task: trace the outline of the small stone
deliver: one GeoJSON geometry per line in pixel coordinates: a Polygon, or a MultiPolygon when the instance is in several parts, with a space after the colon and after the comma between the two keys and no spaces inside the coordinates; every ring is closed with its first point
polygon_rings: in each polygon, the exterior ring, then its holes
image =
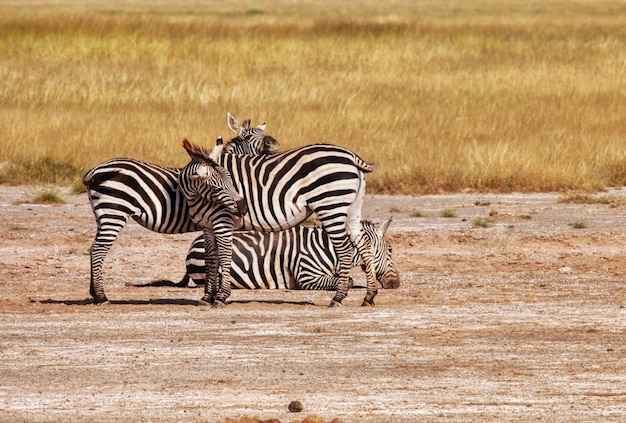
{"type": "Polygon", "coordinates": [[[289,411],[292,412],[300,412],[303,410],[303,406],[301,402],[299,401],[291,401],[288,406],[289,411]]]}
{"type": "Polygon", "coordinates": [[[572,272],[572,268],[570,267],[564,266],[560,268],[559,271],[562,274],[568,274],[572,272]]]}

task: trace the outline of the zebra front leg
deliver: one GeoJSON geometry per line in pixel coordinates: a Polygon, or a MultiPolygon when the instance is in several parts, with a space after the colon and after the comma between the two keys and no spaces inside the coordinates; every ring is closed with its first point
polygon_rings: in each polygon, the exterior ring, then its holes
{"type": "Polygon", "coordinates": [[[231,275],[232,253],[232,237],[233,227],[231,223],[225,227],[216,227],[215,232],[215,236],[217,248],[217,254],[221,276],[218,280],[217,289],[214,302],[213,303],[213,308],[221,308],[225,306],[226,300],[231,294],[231,275]]]}
{"type": "Polygon", "coordinates": [[[204,231],[204,246],[205,268],[206,277],[205,282],[204,295],[198,304],[204,306],[210,304],[214,304],[215,296],[217,292],[218,280],[218,256],[215,235],[212,230],[206,229],[204,231]]]}
{"type": "Polygon", "coordinates": [[[378,285],[376,277],[374,262],[370,243],[361,232],[360,235],[354,242],[357,249],[362,259],[367,279],[367,291],[363,301],[362,306],[375,306],[374,299],[378,291],[378,285]]]}

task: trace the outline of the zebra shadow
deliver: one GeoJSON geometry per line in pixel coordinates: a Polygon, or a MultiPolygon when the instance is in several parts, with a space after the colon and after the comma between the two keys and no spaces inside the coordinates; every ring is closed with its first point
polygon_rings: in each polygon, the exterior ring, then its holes
{"type": "MultiPolygon", "coordinates": [[[[111,300],[108,302],[112,305],[167,305],[190,306],[198,306],[198,300],[186,299],[176,299],[164,298],[162,299],[136,300],[111,300]]],[[[82,300],[57,300],[51,299],[36,301],[42,304],[51,304],[73,306],[93,305],[95,301],[91,298],[87,298],[82,300]]]]}
{"type": "Polygon", "coordinates": [[[262,304],[285,305],[312,306],[316,306],[318,305],[310,301],[298,301],[278,300],[274,299],[270,300],[250,299],[243,299],[239,300],[228,300],[225,304],[250,304],[255,303],[262,304]]]}
{"type": "MultiPolygon", "coordinates": [[[[168,298],[156,299],[153,298],[148,300],[109,300],[110,305],[164,305],[187,306],[198,306],[198,301],[190,299],[172,299],[168,298]]],[[[228,300],[226,304],[250,304],[255,303],[262,304],[285,305],[310,306],[316,306],[316,304],[310,301],[295,301],[271,299],[272,300],[250,299],[241,299],[239,300],[228,300]]],[[[82,306],[95,304],[92,298],[86,298],[81,300],[57,300],[53,299],[39,300],[30,300],[33,302],[37,302],[41,304],[52,305],[82,306]]]]}

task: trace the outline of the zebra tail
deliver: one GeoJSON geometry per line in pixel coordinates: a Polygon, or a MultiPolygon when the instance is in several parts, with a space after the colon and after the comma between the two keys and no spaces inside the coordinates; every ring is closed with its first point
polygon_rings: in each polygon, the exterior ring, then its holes
{"type": "Polygon", "coordinates": [[[93,186],[94,182],[94,173],[96,169],[94,168],[86,173],[82,178],[82,182],[84,186],[89,187],[93,186]]]}
{"type": "Polygon", "coordinates": [[[109,169],[107,173],[97,173],[101,169],[100,165],[89,171],[83,176],[82,181],[83,185],[89,188],[96,186],[100,184],[104,181],[111,178],[111,173],[118,173],[118,170],[113,169],[109,169]]]}
{"type": "Polygon", "coordinates": [[[366,162],[359,157],[355,155],[355,159],[354,162],[357,167],[361,170],[366,173],[372,172],[374,170],[375,166],[374,164],[370,164],[366,162]]]}

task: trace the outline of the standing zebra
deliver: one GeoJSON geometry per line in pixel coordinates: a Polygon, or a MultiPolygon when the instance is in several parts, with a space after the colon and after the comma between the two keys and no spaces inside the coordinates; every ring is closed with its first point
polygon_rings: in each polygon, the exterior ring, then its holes
{"type": "MultiPolygon", "coordinates": [[[[338,281],[336,275],[338,267],[338,258],[326,233],[321,227],[310,227],[299,225],[287,230],[278,232],[238,231],[233,232],[233,245],[231,274],[232,288],[241,289],[292,289],[315,290],[336,290],[338,281]]],[[[373,258],[377,281],[385,288],[399,288],[400,279],[392,257],[392,247],[384,236],[392,218],[380,225],[367,220],[361,222],[364,236],[370,246],[373,258]]],[[[192,286],[205,283],[206,277],[204,238],[202,234],[193,241],[186,258],[186,274],[177,286],[192,286]]],[[[363,262],[355,248],[351,267],[362,266],[363,262]]]]}
{"type": "Polygon", "coordinates": [[[313,213],[317,215],[333,246],[338,258],[338,277],[337,290],[330,305],[339,306],[348,293],[350,264],[354,245],[363,259],[367,278],[367,292],[362,305],[374,305],[374,298],[378,290],[371,253],[361,230],[361,210],[365,192],[365,182],[364,173],[373,171],[373,165],[368,164],[354,153],[344,148],[328,144],[315,144],[265,156],[243,156],[225,153],[216,157],[217,162],[228,170],[238,191],[247,202],[249,213],[242,219],[236,219],[221,210],[217,204],[207,208],[201,204],[210,196],[210,187],[199,184],[196,171],[206,165],[211,159],[208,151],[185,140],[182,144],[193,160],[179,173],[179,184],[181,191],[189,203],[192,218],[198,225],[210,229],[205,231],[205,254],[207,270],[207,281],[203,300],[217,307],[223,306],[231,290],[230,272],[232,256],[232,228],[272,232],[290,228],[302,222],[313,213]],[[222,277],[218,282],[217,275],[218,261],[222,272],[222,277]]]}
{"type": "MultiPolygon", "coordinates": [[[[87,193],[97,224],[97,230],[90,252],[91,266],[90,293],[96,304],[104,304],[108,302],[104,289],[102,270],[105,257],[121,231],[131,217],[139,224],[152,231],[167,234],[175,234],[204,230],[189,217],[189,207],[178,186],[178,176],[181,169],[165,167],[132,159],[121,158],[107,161],[96,166],[83,177],[83,183],[87,188],[87,193]]],[[[264,154],[278,151],[278,142],[265,133],[265,124],[251,128],[249,119],[241,126],[236,117],[227,113],[227,126],[238,135],[224,148],[229,152],[237,154],[264,154]]]]}

